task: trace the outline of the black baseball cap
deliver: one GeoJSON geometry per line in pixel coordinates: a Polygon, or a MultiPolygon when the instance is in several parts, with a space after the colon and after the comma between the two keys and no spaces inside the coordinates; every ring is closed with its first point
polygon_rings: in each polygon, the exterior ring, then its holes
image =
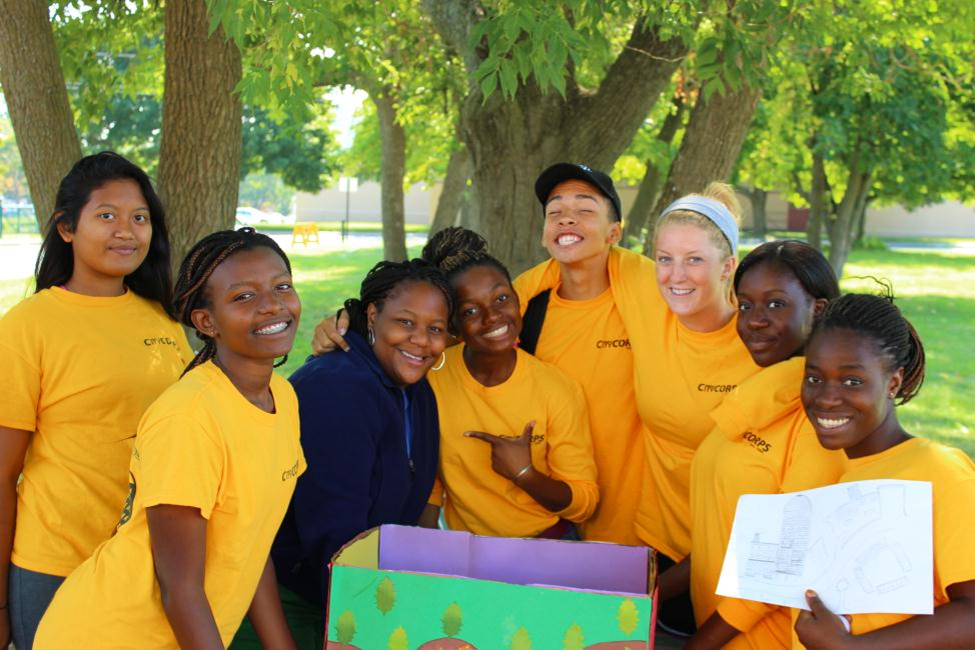
{"type": "Polygon", "coordinates": [[[568,180],[583,180],[598,188],[614,207],[617,221],[622,221],[622,214],[620,200],[610,176],[598,170],[593,169],[585,164],[563,163],[557,163],[544,170],[537,179],[535,186],[536,196],[544,207],[552,190],[559,184],[568,180]]]}

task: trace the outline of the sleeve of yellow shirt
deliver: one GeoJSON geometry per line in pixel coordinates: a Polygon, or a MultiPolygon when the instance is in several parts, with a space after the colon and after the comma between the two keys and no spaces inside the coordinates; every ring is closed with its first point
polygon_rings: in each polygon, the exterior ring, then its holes
{"type": "Polygon", "coordinates": [[[599,499],[588,414],[584,395],[577,383],[567,380],[571,385],[571,399],[565,400],[550,422],[547,461],[552,477],[567,482],[572,492],[572,499],[569,506],[556,514],[573,522],[580,522],[589,518],[595,510],[599,499]]]}
{"type": "Polygon", "coordinates": [[[724,598],[718,603],[717,610],[722,619],[740,632],[747,632],[766,616],[775,610],[778,606],[760,602],[731,598],[724,598]]]}
{"type": "Polygon", "coordinates": [[[553,259],[549,259],[522,273],[514,280],[513,285],[520,302],[520,309],[523,315],[527,308],[529,300],[544,291],[555,288],[560,283],[560,272],[558,264],[553,259]]]}
{"type": "Polygon", "coordinates": [[[935,546],[934,550],[935,568],[940,585],[944,589],[957,583],[975,580],[975,564],[971,559],[972,544],[975,539],[975,521],[971,515],[975,510],[975,478],[957,483],[943,493],[935,504],[935,546]]]}
{"type": "Polygon", "coordinates": [[[436,478],[428,500],[428,504],[438,507],[443,507],[444,501],[444,491],[443,486],[439,474],[436,478]]]}
{"type": "Polygon", "coordinates": [[[146,508],[164,504],[199,508],[203,517],[208,519],[218,503],[225,455],[223,447],[214,438],[214,433],[184,413],[171,414],[156,420],[148,413],[137,437],[136,448],[141,469],[138,491],[146,508]]]}
{"type": "Polygon", "coordinates": [[[13,310],[0,320],[0,367],[4,368],[0,376],[0,426],[29,431],[34,431],[36,427],[38,405],[40,401],[42,371],[35,360],[38,355],[31,332],[34,330],[23,320],[24,306],[13,310]]]}

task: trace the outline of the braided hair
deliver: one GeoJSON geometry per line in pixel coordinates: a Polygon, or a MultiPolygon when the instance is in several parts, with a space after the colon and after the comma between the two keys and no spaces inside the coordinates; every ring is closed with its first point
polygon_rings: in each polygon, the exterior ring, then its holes
{"type": "Polygon", "coordinates": [[[846,329],[870,338],[886,358],[888,371],[895,371],[900,368],[904,368],[904,377],[897,394],[898,404],[903,404],[911,400],[920,390],[925,375],[925,352],[917,332],[895,304],[890,285],[884,285],[885,289],[882,295],[860,294],[847,294],[830,302],[814,324],[810,340],[827,330],[846,329]]]}
{"type": "MultiPolygon", "coordinates": [[[[237,230],[226,230],[213,233],[200,240],[187,254],[180,267],[175,287],[175,306],[177,320],[184,325],[196,329],[191,319],[193,311],[210,306],[206,289],[208,280],[219,265],[235,253],[262,247],[269,248],[280,256],[290,274],[291,266],[288,257],[277,243],[270,237],[260,233],[249,227],[244,227],[237,230]]],[[[213,338],[197,329],[196,336],[205,344],[184,371],[184,375],[190,370],[212,359],[216,352],[216,344],[213,338]]],[[[285,363],[287,356],[275,366],[285,363]]]]}
{"type": "Polygon", "coordinates": [[[454,311],[454,302],[452,292],[445,276],[437,267],[422,259],[414,259],[401,262],[380,261],[368,272],[361,285],[359,298],[346,300],[343,307],[349,313],[349,328],[361,336],[367,337],[368,326],[367,307],[373,303],[378,311],[382,310],[384,301],[398,288],[406,282],[425,283],[433,286],[443,294],[448,310],[448,323],[454,311]]]}
{"type": "Polygon", "coordinates": [[[437,267],[444,273],[448,280],[453,281],[458,275],[475,266],[490,266],[501,272],[510,285],[512,281],[508,269],[496,258],[489,254],[487,242],[478,232],[461,227],[450,227],[436,233],[423,248],[421,257],[437,267]]]}

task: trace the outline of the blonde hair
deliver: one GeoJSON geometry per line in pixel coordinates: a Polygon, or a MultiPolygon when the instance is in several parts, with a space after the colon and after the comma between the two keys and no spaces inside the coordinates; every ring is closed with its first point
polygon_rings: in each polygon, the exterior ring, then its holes
{"type": "MultiPolygon", "coordinates": [[[[711,241],[723,254],[722,259],[726,259],[734,254],[728,239],[718,226],[709,218],[699,213],[687,210],[677,210],[666,215],[657,223],[655,232],[654,243],[655,248],[657,236],[664,225],[671,223],[695,225],[707,232],[711,241]]],[[[726,183],[713,181],[700,193],[693,193],[681,198],[698,196],[718,201],[726,206],[735,220],[736,224],[740,225],[742,209],[739,201],[732,187],[726,183]]]]}

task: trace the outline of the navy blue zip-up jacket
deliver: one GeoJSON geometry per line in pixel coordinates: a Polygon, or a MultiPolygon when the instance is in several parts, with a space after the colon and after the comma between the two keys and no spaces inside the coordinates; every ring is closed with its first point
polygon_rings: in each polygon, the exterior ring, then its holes
{"type": "Polygon", "coordinates": [[[298,396],[301,422],[301,441],[308,468],[299,480],[271,552],[279,583],[313,603],[323,604],[327,598],[328,580],[327,564],[338,549],[361,532],[382,524],[416,525],[427,503],[436,476],[439,450],[439,425],[435,395],[426,379],[404,389],[394,386],[363,337],[351,332],[346,337],[351,351],[337,350],[309,360],[289,378],[298,396]],[[407,453],[405,407],[410,415],[412,469],[407,453]]]}

